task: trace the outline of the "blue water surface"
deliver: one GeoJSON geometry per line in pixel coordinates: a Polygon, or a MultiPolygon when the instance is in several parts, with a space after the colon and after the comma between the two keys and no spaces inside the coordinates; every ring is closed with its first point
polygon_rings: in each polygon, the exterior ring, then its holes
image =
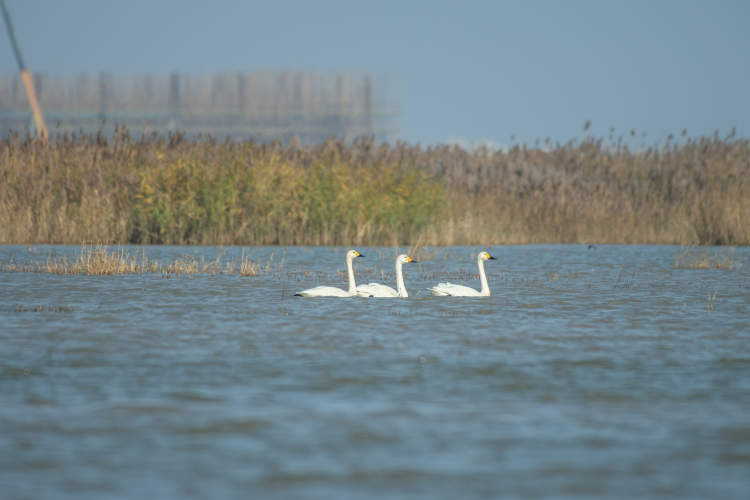
{"type": "MultiPolygon", "coordinates": [[[[674,268],[677,246],[542,245],[486,248],[499,259],[486,263],[492,296],[481,299],[432,297],[423,289],[443,280],[478,287],[475,247],[422,248],[415,253],[420,262],[406,267],[407,299],[304,299],[292,294],[318,284],[346,287],[345,248],[125,247],[127,251],[164,263],[186,257],[240,261],[243,252],[262,265],[257,277],[233,274],[88,276],[0,271],[0,481],[4,498],[400,498],[558,497],[563,498],[746,498],[750,489],[750,248],[692,250],[732,256],[732,269],[674,268]]],[[[404,248],[358,248],[366,257],[355,262],[358,281],[394,283],[393,260],[404,248]]],[[[46,246],[0,246],[0,263],[20,263],[78,254],[80,247],[46,246]]]]}

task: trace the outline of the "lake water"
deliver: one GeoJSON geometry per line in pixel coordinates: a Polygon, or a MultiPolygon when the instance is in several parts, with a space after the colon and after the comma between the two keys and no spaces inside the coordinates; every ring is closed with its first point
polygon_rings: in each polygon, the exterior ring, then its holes
{"type": "MultiPolygon", "coordinates": [[[[492,296],[486,299],[427,296],[423,288],[444,280],[478,287],[475,256],[480,247],[430,248],[420,254],[422,262],[405,266],[409,299],[304,299],[293,292],[320,284],[346,287],[344,248],[245,248],[266,270],[258,276],[206,275],[65,276],[0,272],[0,486],[3,498],[374,498],[601,497],[746,498],[750,489],[750,248],[737,248],[732,269],[674,269],[677,246],[543,246],[487,247],[499,260],[486,263],[492,296]]],[[[354,262],[360,282],[392,280],[394,248],[358,248],[367,257],[354,262]]],[[[243,248],[145,247],[148,257],[165,261],[186,255],[238,260],[243,248]]],[[[0,262],[46,259],[47,255],[75,255],[79,247],[0,246],[0,262]]]]}

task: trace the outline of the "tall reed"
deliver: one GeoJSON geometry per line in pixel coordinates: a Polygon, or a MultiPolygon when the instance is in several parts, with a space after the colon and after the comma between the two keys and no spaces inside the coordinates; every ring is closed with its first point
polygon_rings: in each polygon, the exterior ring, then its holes
{"type": "Polygon", "coordinates": [[[218,141],[209,137],[189,141],[182,135],[132,137],[128,130],[118,129],[112,139],[99,135],[63,135],[48,145],[14,134],[0,142],[0,243],[78,243],[82,242],[196,244],[407,245],[581,242],[708,244],[750,245],[750,141],[733,136],[670,139],[659,147],[634,144],[635,138],[589,138],[564,144],[516,145],[504,151],[468,151],[448,144],[426,148],[401,142],[392,145],[361,139],[348,143],[332,139],[311,148],[295,144],[218,141]]]}

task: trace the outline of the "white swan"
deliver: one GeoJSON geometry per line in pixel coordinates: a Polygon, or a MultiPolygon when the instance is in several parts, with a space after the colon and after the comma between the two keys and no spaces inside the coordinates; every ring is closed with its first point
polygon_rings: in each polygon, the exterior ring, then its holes
{"type": "Polygon", "coordinates": [[[403,264],[407,263],[418,262],[405,254],[401,254],[396,259],[395,266],[397,285],[397,290],[385,285],[377,283],[371,283],[364,285],[357,286],[357,291],[360,296],[371,297],[390,297],[407,298],[408,294],[404,284],[402,269],[403,264]]]}
{"type": "Polygon", "coordinates": [[[497,260],[492,256],[488,252],[484,251],[479,253],[477,259],[481,285],[481,290],[478,291],[472,288],[462,285],[458,285],[450,283],[442,283],[427,289],[437,296],[451,296],[474,297],[486,297],[491,295],[484,269],[484,261],[489,260],[497,260]]]}
{"type": "Polygon", "coordinates": [[[311,297],[352,297],[357,295],[357,289],[354,276],[352,260],[356,257],[365,257],[357,251],[352,249],[347,252],[346,259],[349,287],[348,291],[339,288],[327,286],[319,286],[298,292],[294,296],[311,297]]]}

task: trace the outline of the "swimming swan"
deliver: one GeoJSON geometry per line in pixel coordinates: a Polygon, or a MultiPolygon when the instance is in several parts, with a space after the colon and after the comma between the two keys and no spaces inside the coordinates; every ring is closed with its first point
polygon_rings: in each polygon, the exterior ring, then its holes
{"type": "Polygon", "coordinates": [[[357,251],[352,249],[347,252],[346,259],[349,287],[348,291],[339,288],[327,286],[319,286],[296,293],[295,296],[310,297],[350,297],[357,296],[357,289],[354,276],[352,261],[356,257],[365,257],[357,251]]]}
{"type": "Polygon", "coordinates": [[[427,289],[437,296],[451,296],[474,297],[486,297],[491,295],[484,269],[484,261],[489,260],[497,260],[492,256],[488,252],[484,251],[479,253],[477,259],[481,285],[481,290],[478,291],[472,288],[466,286],[449,283],[442,283],[427,289]]]}
{"type": "Polygon", "coordinates": [[[401,254],[396,258],[395,265],[397,284],[397,290],[385,285],[377,283],[371,283],[364,285],[357,286],[357,291],[360,296],[371,297],[390,297],[407,298],[408,294],[404,284],[402,269],[403,264],[407,263],[418,262],[405,254],[401,254]]]}

